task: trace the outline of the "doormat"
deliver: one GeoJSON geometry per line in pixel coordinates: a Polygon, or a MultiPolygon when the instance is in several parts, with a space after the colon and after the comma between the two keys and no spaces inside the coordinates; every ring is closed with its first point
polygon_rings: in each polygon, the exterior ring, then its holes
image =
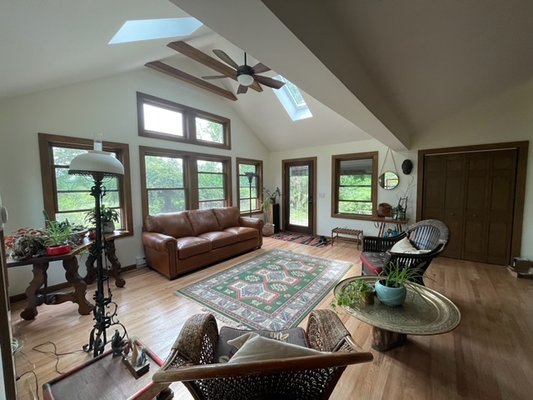
{"type": "Polygon", "coordinates": [[[270,236],[275,239],[289,241],[312,246],[319,247],[327,246],[331,243],[331,239],[324,236],[319,236],[304,234],[296,233],[285,231],[270,236]]]}
{"type": "Polygon", "coordinates": [[[325,259],[282,250],[272,250],[226,270],[176,291],[180,294],[202,305],[209,311],[230,319],[243,326],[256,330],[282,330],[297,326],[332,289],[352,265],[348,262],[325,259]]]}

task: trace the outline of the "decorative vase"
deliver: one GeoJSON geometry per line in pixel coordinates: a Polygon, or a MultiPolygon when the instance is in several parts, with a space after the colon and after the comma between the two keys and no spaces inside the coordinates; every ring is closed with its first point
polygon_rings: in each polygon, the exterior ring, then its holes
{"type": "Polygon", "coordinates": [[[71,250],[71,246],[67,244],[62,244],[64,245],[51,246],[47,247],[47,255],[49,256],[53,256],[65,254],[69,253],[71,250]]]}
{"type": "Polygon", "coordinates": [[[397,287],[388,287],[383,284],[378,280],[375,284],[375,288],[376,294],[379,300],[384,304],[388,306],[394,307],[399,306],[403,304],[405,300],[407,292],[405,286],[397,287]]]}
{"type": "Polygon", "coordinates": [[[270,236],[274,234],[274,231],[275,225],[271,223],[265,223],[262,230],[263,236],[270,236]]]}

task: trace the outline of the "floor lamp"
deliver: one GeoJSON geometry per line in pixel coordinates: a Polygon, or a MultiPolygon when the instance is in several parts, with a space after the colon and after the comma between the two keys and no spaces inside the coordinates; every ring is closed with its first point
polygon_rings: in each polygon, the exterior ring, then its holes
{"type": "Polygon", "coordinates": [[[78,175],[91,176],[95,182],[91,189],[91,195],[95,200],[95,213],[96,237],[93,246],[93,250],[96,257],[97,271],[97,289],[94,295],[95,305],[93,312],[95,324],[90,334],[89,343],[87,352],[93,351],[94,357],[101,355],[108,341],[106,333],[106,329],[113,325],[120,325],[124,331],[124,337],[126,334],[124,326],[119,322],[115,320],[116,315],[117,305],[111,301],[112,296],[109,287],[107,298],[104,293],[104,282],[108,279],[105,275],[104,270],[103,253],[104,241],[100,209],[101,203],[101,199],[105,193],[105,187],[102,186],[102,180],[106,177],[114,177],[124,175],[124,168],[121,162],[110,153],[102,151],[102,145],[101,141],[96,140],[94,144],[94,150],[76,156],[71,162],[69,168],[69,174],[74,175],[78,175]],[[110,309],[110,304],[114,305],[114,309],[110,309]]]}
{"type": "Polygon", "coordinates": [[[251,195],[252,183],[253,179],[258,176],[258,175],[252,172],[246,172],[245,175],[247,176],[249,183],[249,216],[252,217],[252,193],[251,195]]]}

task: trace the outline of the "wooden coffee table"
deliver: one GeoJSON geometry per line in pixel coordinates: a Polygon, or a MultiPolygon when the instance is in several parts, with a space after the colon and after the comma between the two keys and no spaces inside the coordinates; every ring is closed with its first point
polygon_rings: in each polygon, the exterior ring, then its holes
{"type": "MultiPolygon", "coordinates": [[[[454,303],[441,294],[424,286],[412,283],[413,287],[408,287],[407,296],[404,305],[397,307],[390,307],[383,304],[375,297],[374,305],[367,305],[361,301],[357,302],[351,306],[342,308],[356,318],[372,326],[373,340],[372,347],[379,351],[385,351],[405,343],[407,335],[436,335],[452,331],[459,325],[461,318],[460,311],[454,303]]],[[[338,284],[333,291],[335,295],[341,292],[346,285],[355,280],[364,280],[373,285],[379,278],[375,276],[362,276],[345,279],[338,284]]]]}
{"type": "Polygon", "coordinates": [[[113,357],[110,350],[70,371],[48,382],[43,385],[43,396],[45,400],[70,400],[74,399],[83,400],[108,400],[150,398],[155,397],[159,400],[170,400],[173,396],[172,390],[153,382],[152,377],[164,361],[137,340],[137,343],[144,347],[150,363],[149,371],[137,379],[133,376],[122,361],[121,356],[113,357]]]}

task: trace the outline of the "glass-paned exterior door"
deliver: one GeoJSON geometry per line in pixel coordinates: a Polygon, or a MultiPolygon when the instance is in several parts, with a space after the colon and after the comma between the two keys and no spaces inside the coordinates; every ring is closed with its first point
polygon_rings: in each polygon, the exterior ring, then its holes
{"type": "Polygon", "coordinates": [[[290,160],[284,161],[284,223],[285,230],[294,232],[314,234],[314,198],[315,176],[314,178],[315,162],[313,158],[308,160],[290,160]]]}

